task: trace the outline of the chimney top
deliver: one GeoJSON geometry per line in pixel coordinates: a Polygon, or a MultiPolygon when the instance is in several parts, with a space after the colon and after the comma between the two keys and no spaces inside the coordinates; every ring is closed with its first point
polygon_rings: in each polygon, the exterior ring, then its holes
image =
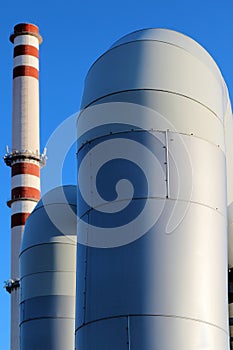
{"type": "Polygon", "coordinates": [[[42,38],[39,33],[39,29],[38,26],[35,25],[30,23],[20,23],[14,26],[14,34],[13,32],[10,36],[10,40],[13,44],[14,42],[15,37],[16,37],[20,35],[26,35],[24,34],[31,35],[32,35],[38,38],[40,45],[42,41],[42,38]]]}

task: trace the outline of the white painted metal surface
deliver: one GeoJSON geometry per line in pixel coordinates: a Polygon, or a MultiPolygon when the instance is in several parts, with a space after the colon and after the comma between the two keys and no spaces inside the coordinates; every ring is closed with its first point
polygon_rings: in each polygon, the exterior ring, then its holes
{"type": "Polygon", "coordinates": [[[224,124],[225,137],[226,151],[226,155],[227,177],[227,192],[228,214],[228,232],[229,234],[228,239],[228,252],[229,268],[233,268],[233,161],[232,163],[233,155],[233,136],[232,138],[233,130],[233,124],[232,113],[230,103],[228,103],[227,108],[225,113],[224,124]]]}
{"type": "Polygon", "coordinates": [[[99,58],[96,62],[90,69],[86,79],[83,101],[84,106],[103,96],[125,90],[145,89],[160,90],[185,96],[203,104],[220,117],[223,115],[222,97],[222,81],[217,79],[210,69],[204,63],[194,56],[178,47],[155,41],[142,41],[130,43],[114,48],[99,58]],[[143,63],[140,73],[133,74],[142,61],[143,63]],[[105,75],[109,79],[103,79],[103,69],[105,75]],[[217,98],[219,95],[221,103],[219,103],[217,98]],[[199,83],[202,79],[202,84],[199,83]]]}
{"type": "Polygon", "coordinates": [[[78,194],[79,217],[78,228],[76,345],[78,350],[105,349],[119,350],[119,343],[122,349],[166,349],[195,350],[199,349],[218,350],[229,350],[229,336],[227,282],[228,255],[227,250],[227,190],[227,171],[224,128],[226,111],[229,101],[224,81],[218,68],[207,52],[191,39],[179,33],[163,29],[150,29],[129,34],[114,45],[93,64],[86,78],[82,104],[83,109],[78,118],[77,127],[79,139],[78,147],[78,165],[79,169],[78,194]],[[122,137],[132,145],[132,139],[157,157],[159,151],[152,139],[157,132],[166,135],[163,144],[164,156],[156,158],[164,172],[154,171],[154,183],[161,183],[163,174],[166,191],[150,196],[139,168],[146,174],[147,185],[151,181],[146,168],[154,166],[135,149],[130,160],[128,146],[123,146],[122,137]],[[149,209],[136,225],[143,207],[149,209]],[[95,191],[105,200],[102,206],[95,191]],[[133,188],[131,200],[125,193],[133,188]],[[125,149],[125,155],[120,152],[121,148],[125,149]]]}
{"type": "MultiPolygon", "coordinates": [[[[91,104],[92,108],[82,110],[78,120],[78,137],[81,138],[81,134],[86,130],[92,130],[98,123],[99,114],[101,114],[103,125],[99,132],[95,130],[95,138],[104,134],[103,128],[105,127],[105,135],[109,134],[110,130],[107,124],[117,122],[119,118],[119,114],[122,114],[127,122],[127,116],[134,124],[149,130],[153,128],[159,130],[168,130],[195,136],[206,140],[218,146],[224,151],[225,149],[225,137],[221,118],[202,105],[192,100],[185,97],[174,94],[169,94],[164,91],[148,90],[133,91],[119,92],[109,96],[104,96],[95,103],[91,104]],[[112,115],[108,110],[108,103],[115,103],[112,115]],[[126,102],[131,104],[127,110],[125,105],[116,105],[120,102],[126,102]],[[105,103],[107,107],[99,106],[101,102],[105,103]],[[202,123],[209,126],[204,128],[202,123]],[[141,117],[142,112],[144,116],[143,121],[141,117]],[[160,113],[160,118],[155,112],[160,113]]],[[[130,126],[126,124],[118,124],[120,131],[130,131],[130,126]]],[[[230,138],[231,132],[228,133],[230,138]]]]}
{"type": "Polygon", "coordinates": [[[76,186],[63,186],[49,191],[40,201],[28,219],[25,227],[25,231],[20,254],[20,279],[21,283],[20,304],[20,349],[23,350],[54,350],[74,349],[75,296],[76,256],[76,186]],[[64,231],[61,231],[60,225],[62,219],[64,231]],[[62,196],[64,190],[65,197],[62,196]]]}

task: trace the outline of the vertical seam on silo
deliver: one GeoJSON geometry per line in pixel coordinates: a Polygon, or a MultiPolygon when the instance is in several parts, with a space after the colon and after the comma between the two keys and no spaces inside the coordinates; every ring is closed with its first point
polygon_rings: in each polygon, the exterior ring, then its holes
{"type": "Polygon", "coordinates": [[[127,316],[127,338],[128,350],[131,350],[131,345],[130,330],[130,316],[127,316]]]}
{"type": "Polygon", "coordinates": [[[93,183],[92,168],[92,153],[90,149],[88,151],[89,158],[90,164],[89,162],[90,168],[90,189],[91,207],[93,207],[93,183]]]}
{"type": "Polygon", "coordinates": [[[166,161],[165,159],[166,171],[166,184],[167,194],[167,198],[170,198],[170,190],[169,173],[169,139],[168,141],[169,134],[168,136],[169,131],[168,128],[165,132],[165,147],[166,153],[165,157],[166,161]]]}
{"type": "MultiPolygon", "coordinates": [[[[88,257],[88,235],[89,221],[89,217],[90,213],[87,214],[88,220],[87,218],[88,224],[86,230],[86,239],[85,246],[86,244],[85,259],[85,265],[84,284],[84,292],[83,290],[84,296],[84,325],[86,322],[86,317],[87,299],[87,271],[88,265],[87,267],[88,257]]],[[[92,205],[92,191],[93,185],[92,181],[92,177],[90,174],[91,178],[90,179],[90,187],[91,207],[92,205]]],[[[90,173],[91,175],[91,164],[92,166],[91,157],[91,153],[89,149],[88,148],[89,163],[90,169],[90,173]]],[[[89,146],[87,147],[89,148],[89,146]]]]}
{"type": "Polygon", "coordinates": [[[85,266],[84,283],[84,288],[83,295],[84,293],[83,304],[84,304],[83,309],[84,313],[83,320],[84,325],[86,322],[86,315],[87,293],[87,270],[88,252],[88,235],[89,217],[89,212],[88,215],[88,223],[86,235],[86,241],[85,243],[86,247],[85,254],[85,266]]]}

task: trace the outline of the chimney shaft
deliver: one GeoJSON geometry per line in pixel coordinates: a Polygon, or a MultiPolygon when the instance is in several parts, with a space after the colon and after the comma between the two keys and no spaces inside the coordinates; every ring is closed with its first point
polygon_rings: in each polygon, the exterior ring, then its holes
{"type": "Polygon", "coordinates": [[[39,73],[39,44],[43,41],[39,34],[38,27],[33,24],[22,23],[18,24],[14,27],[14,33],[10,35],[10,40],[14,45],[13,91],[12,133],[12,148],[7,153],[4,158],[7,165],[11,167],[11,198],[7,203],[11,210],[11,278],[6,283],[6,289],[11,295],[11,350],[19,350],[19,261],[19,253],[25,224],[26,220],[34,208],[40,197],[40,168],[43,163],[43,156],[40,155],[39,130],[39,83],[38,79],[39,73]]]}

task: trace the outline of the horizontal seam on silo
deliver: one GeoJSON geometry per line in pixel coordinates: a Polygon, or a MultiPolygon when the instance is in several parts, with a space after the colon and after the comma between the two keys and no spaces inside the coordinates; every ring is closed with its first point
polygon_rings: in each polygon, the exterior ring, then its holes
{"type": "Polygon", "coordinates": [[[90,321],[76,328],[75,331],[78,331],[88,325],[94,323],[112,319],[130,317],[155,317],[174,318],[188,321],[192,321],[197,322],[204,324],[203,323],[221,330],[222,331],[228,335],[228,332],[223,328],[217,325],[207,321],[205,321],[198,319],[182,316],[173,315],[159,314],[128,314],[124,315],[121,315],[105,317],[90,321]]]}
{"type": "Polygon", "coordinates": [[[82,143],[78,150],[77,149],[76,156],[80,151],[81,149],[92,142],[110,135],[116,135],[129,133],[136,132],[147,132],[151,134],[154,132],[164,133],[164,132],[168,131],[171,133],[178,134],[195,138],[202,140],[216,147],[222,151],[225,156],[225,153],[223,149],[221,148],[219,144],[212,142],[204,138],[190,133],[190,134],[184,132],[180,132],[168,129],[167,130],[155,129],[133,129],[135,130],[130,129],[130,130],[111,132],[109,131],[108,133],[98,136],[95,137],[82,143]]]}
{"type": "Polygon", "coordinates": [[[46,270],[35,272],[29,273],[22,276],[21,275],[20,281],[21,281],[25,278],[31,276],[44,274],[49,273],[55,273],[53,272],[60,273],[72,273],[76,272],[76,268],[75,268],[72,270],[59,270],[55,268],[54,270],[46,270]]]}
{"type": "MultiPolygon", "coordinates": [[[[46,204],[48,203],[46,203],[41,205],[37,207],[35,207],[35,208],[32,213],[32,214],[38,210],[41,209],[45,208],[47,206],[62,205],[76,208],[78,206],[75,204],[69,204],[68,200],[67,203],[62,203],[62,202],[60,203],[56,202],[46,204]]],[[[40,198],[40,202],[44,203],[43,202],[43,196],[41,200],[40,198]]],[[[75,215],[75,212],[74,213],[75,215]]]]}
{"type": "MultiPolygon", "coordinates": [[[[178,35],[184,37],[187,41],[187,39],[193,43],[196,46],[200,49],[204,50],[206,54],[210,56],[210,58],[212,58],[206,49],[203,47],[196,41],[191,37],[190,37],[183,33],[176,30],[165,27],[155,27],[157,28],[152,27],[148,27],[146,28],[142,28],[131,32],[127,34],[126,34],[117,41],[122,40],[128,36],[136,33],[143,32],[149,30],[160,30],[164,31],[171,32],[178,34],[178,35]]],[[[113,43],[111,47],[114,46],[114,43],[113,43]]]]}
{"type": "Polygon", "coordinates": [[[19,326],[20,326],[25,323],[37,320],[46,319],[61,319],[66,320],[64,319],[71,320],[75,320],[75,317],[67,317],[51,316],[52,317],[48,316],[41,316],[43,317],[38,317],[30,318],[21,322],[20,322],[19,326]]]}
{"type": "MultiPolygon", "coordinates": [[[[89,103],[83,108],[78,116],[77,121],[78,123],[78,121],[81,116],[83,112],[83,111],[97,102],[107,97],[127,92],[140,91],[152,91],[161,92],[165,93],[172,94],[183,97],[189,99],[194,102],[199,104],[210,111],[210,112],[214,114],[217,119],[223,124],[223,122],[219,116],[210,108],[201,102],[191,97],[177,92],[166,90],[161,89],[143,88],[138,88],[134,89],[130,89],[122,90],[110,93],[107,94],[102,96],[95,99],[89,103]]],[[[141,106],[145,106],[137,103],[124,101],[124,103],[128,103],[137,104],[141,106]]],[[[114,102],[123,102],[121,101],[109,101],[109,103],[114,102]]],[[[153,108],[146,106],[145,107],[150,109],[153,110],[153,108]]]]}
{"type": "MultiPolygon", "coordinates": [[[[204,52],[216,67],[220,72],[221,74],[221,72],[216,63],[208,51],[196,41],[191,37],[190,37],[183,33],[173,29],[171,29],[164,27],[159,27],[155,29],[158,30],[164,30],[168,32],[172,32],[177,34],[180,36],[185,38],[186,41],[187,39],[193,43],[198,49],[204,52]]],[[[118,40],[118,41],[123,39],[130,35],[141,32],[145,31],[145,29],[143,27],[142,29],[136,30],[123,36],[123,37],[118,40]]],[[[146,28],[146,30],[153,30],[156,28],[152,27],[148,27],[150,28],[146,28]]],[[[109,48],[113,48],[114,46],[114,42],[113,45],[109,48]]],[[[151,40],[153,40],[152,38],[151,40]]]]}
{"type": "MultiPolygon", "coordinates": [[[[123,202],[123,201],[132,200],[130,201],[139,200],[146,200],[148,199],[168,201],[173,201],[185,203],[188,203],[202,206],[212,210],[217,213],[223,217],[226,217],[226,215],[218,210],[217,211],[215,207],[212,207],[206,204],[194,201],[181,199],[177,198],[173,198],[169,197],[170,198],[162,197],[158,197],[147,197],[131,198],[127,198],[119,200],[114,201],[114,203],[123,202]]],[[[92,207],[85,212],[85,214],[82,214],[79,218],[78,216],[78,220],[77,224],[79,223],[79,219],[80,220],[86,215],[93,210],[97,209],[97,208],[106,206],[110,204],[112,204],[112,202],[108,202],[108,203],[95,206],[96,207],[92,207]]]]}
{"type": "MultiPolygon", "coordinates": [[[[108,50],[98,57],[98,59],[94,61],[94,62],[89,69],[86,76],[87,77],[96,63],[100,60],[106,55],[110,52],[114,50],[114,49],[118,49],[119,47],[126,46],[139,42],[155,42],[164,44],[175,47],[184,51],[188,54],[193,57],[206,67],[212,74],[215,78],[218,81],[216,76],[210,68],[206,63],[206,62],[202,60],[197,56],[183,47],[174,43],[168,42],[161,40],[146,39],[143,39],[139,40],[134,40],[117,45],[118,46],[110,47],[108,50]]],[[[211,62],[215,71],[219,76],[221,79],[221,84],[223,80],[223,79],[222,75],[219,69],[211,62]]]]}
{"type": "MultiPolygon", "coordinates": [[[[32,249],[32,248],[44,245],[55,245],[55,244],[57,245],[58,244],[71,246],[70,245],[76,246],[76,243],[75,242],[71,244],[72,243],[60,242],[50,241],[52,242],[42,243],[34,244],[20,252],[19,257],[28,250],[32,249]]],[[[75,237],[76,239],[76,235],[72,235],[75,237]]],[[[72,240],[69,241],[73,242],[72,240]]]]}

